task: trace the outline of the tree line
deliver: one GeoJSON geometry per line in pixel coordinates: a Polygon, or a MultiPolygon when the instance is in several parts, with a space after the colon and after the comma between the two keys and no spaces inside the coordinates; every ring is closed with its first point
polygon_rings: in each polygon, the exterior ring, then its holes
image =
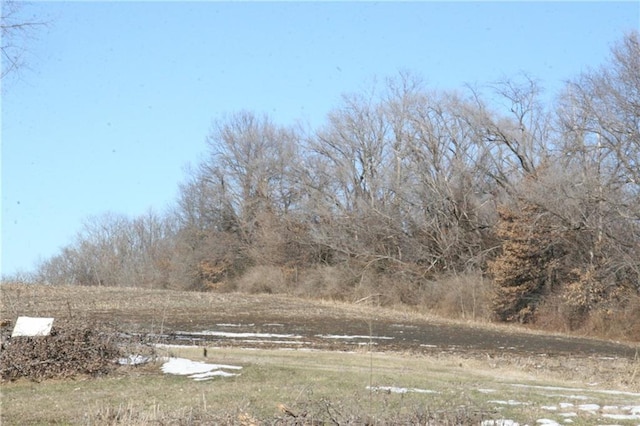
{"type": "Polygon", "coordinates": [[[52,284],[131,286],[200,290],[238,290],[251,274],[257,275],[249,291],[288,291],[305,285],[308,293],[341,297],[368,283],[368,292],[385,294],[385,286],[394,287],[400,303],[417,304],[416,292],[449,275],[473,273],[491,282],[491,313],[500,321],[535,322],[543,303],[554,300],[564,307],[566,320],[577,324],[592,313],[624,309],[640,299],[640,42],[638,32],[630,32],[612,47],[607,63],[569,80],[552,101],[544,101],[542,87],[527,74],[482,86],[449,91],[429,89],[416,74],[401,72],[369,90],[345,95],[317,130],[277,124],[269,116],[243,110],[217,119],[210,128],[205,158],[189,170],[173,206],[166,214],[150,213],[133,218],[111,213],[88,220],[73,242],[38,266],[31,279],[52,284]],[[264,285],[274,270],[282,287],[264,285]],[[329,285],[327,276],[338,271],[340,276],[329,285]]]}

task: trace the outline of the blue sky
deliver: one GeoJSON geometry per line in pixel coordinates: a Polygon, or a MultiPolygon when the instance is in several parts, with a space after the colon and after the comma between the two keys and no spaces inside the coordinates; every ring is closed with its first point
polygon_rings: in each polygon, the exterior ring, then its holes
{"type": "Polygon", "coordinates": [[[176,198],[178,184],[185,178],[185,165],[199,161],[212,120],[242,109],[268,113],[278,124],[292,124],[299,120],[317,129],[331,109],[339,105],[341,94],[367,89],[375,77],[385,78],[405,69],[421,76],[434,89],[458,89],[466,83],[487,83],[525,71],[538,79],[552,96],[565,80],[605,62],[611,45],[627,31],[640,27],[640,2],[453,2],[375,2],[282,2],[278,3],[168,2],[44,2],[27,4],[22,12],[51,23],[24,41],[29,66],[2,81],[1,270],[3,276],[33,269],[39,260],[48,258],[72,240],[86,218],[110,211],[135,216],[152,209],[161,212],[176,198]]]}

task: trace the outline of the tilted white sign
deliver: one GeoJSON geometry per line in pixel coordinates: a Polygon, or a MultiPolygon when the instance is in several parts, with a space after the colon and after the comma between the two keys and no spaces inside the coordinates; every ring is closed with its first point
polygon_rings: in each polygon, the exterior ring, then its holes
{"type": "Polygon", "coordinates": [[[54,318],[30,317],[21,316],[17,318],[15,326],[12,333],[12,337],[23,336],[47,336],[50,334],[54,318]]]}

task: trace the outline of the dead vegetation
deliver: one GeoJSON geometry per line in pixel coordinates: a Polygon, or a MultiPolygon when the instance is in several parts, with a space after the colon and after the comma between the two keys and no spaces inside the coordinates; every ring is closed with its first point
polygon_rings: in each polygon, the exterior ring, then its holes
{"type": "MultiPolygon", "coordinates": [[[[61,353],[69,349],[84,356],[102,354],[107,363],[105,370],[81,363],[53,375],[49,371],[31,375],[42,381],[36,385],[27,380],[7,380],[3,385],[3,397],[12,403],[4,406],[3,421],[8,424],[58,423],[104,425],[229,425],[396,424],[455,425],[476,424],[499,415],[487,401],[506,394],[510,398],[529,398],[527,388],[513,388],[511,383],[564,385],[578,388],[594,382],[606,389],[639,392],[638,360],[627,357],[605,358],[601,356],[525,355],[499,351],[467,350],[448,352],[437,348],[417,351],[368,352],[366,346],[356,352],[253,350],[223,346],[210,349],[205,356],[201,347],[166,349],[167,353],[195,360],[221,362],[244,366],[240,377],[207,384],[161,375],[158,363],[112,370],[119,354],[99,351],[100,345],[123,343],[122,336],[113,334],[114,330],[139,330],[141,334],[166,332],[177,325],[196,330],[235,318],[237,322],[250,321],[261,327],[275,318],[284,323],[298,319],[297,325],[326,323],[331,319],[336,324],[366,323],[374,313],[377,320],[426,326],[434,321],[418,313],[372,306],[373,298],[356,304],[308,300],[281,295],[226,294],[89,287],[12,285],[0,287],[4,318],[19,314],[54,316],[55,340],[47,345],[58,351],[51,353],[26,338],[22,353],[40,351],[49,367],[63,360],[61,353]],[[387,385],[436,390],[433,394],[398,394],[382,389],[387,385]],[[56,401],[51,411],[33,412],[33,404],[46,404],[56,401]],[[496,394],[487,397],[473,389],[496,388],[496,394]],[[80,374],[91,380],[64,380],[80,374]],[[366,385],[382,385],[380,390],[368,391],[366,385]],[[63,380],[43,380],[46,376],[63,380]]],[[[486,325],[501,336],[501,344],[508,344],[513,330],[486,325]]],[[[470,283],[460,278],[451,280],[451,286],[473,293],[470,283]]],[[[131,349],[143,342],[132,336],[123,354],[132,354],[131,349]]],[[[450,329],[444,321],[438,319],[438,329],[443,332],[450,329]]],[[[485,331],[480,325],[468,329],[476,335],[485,331]]],[[[29,357],[18,365],[39,364],[29,357]]],[[[540,336],[532,334],[526,338],[533,341],[540,336]]],[[[456,331],[465,331],[459,322],[456,331]]]]}
{"type": "Polygon", "coordinates": [[[97,376],[107,374],[112,371],[120,355],[120,349],[115,339],[116,334],[112,331],[101,330],[93,324],[84,324],[68,321],[55,324],[49,336],[25,337],[9,337],[10,330],[6,326],[2,330],[2,350],[0,354],[0,378],[4,381],[24,378],[36,381],[56,378],[68,378],[80,375],[97,376]]]}
{"type": "Polygon", "coordinates": [[[349,402],[333,400],[328,398],[299,402],[292,408],[279,403],[278,414],[265,418],[259,418],[247,412],[238,413],[213,411],[200,407],[191,407],[172,411],[157,407],[151,416],[141,407],[131,404],[124,406],[101,408],[87,418],[91,425],[127,425],[131,426],[156,425],[171,425],[190,426],[215,424],[222,426],[254,426],[272,424],[286,426],[355,425],[386,425],[393,424],[435,426],[454,426],[479,424],[482,420],[488,418],[489,413],[476,409],[465,407],[459,407],[447,409],[431,409],[420,406],[416,406],[402,413],[389,413],[383,416],[371,416],[364,401],[349,402]]]}

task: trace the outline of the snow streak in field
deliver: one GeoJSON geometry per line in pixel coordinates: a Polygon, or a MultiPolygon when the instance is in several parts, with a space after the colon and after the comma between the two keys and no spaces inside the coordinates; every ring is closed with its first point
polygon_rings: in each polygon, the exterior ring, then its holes
{"type": "Polygon", "coordinates": [[[175,358],[171,357],[162,365],[161,369],[165,374],[184,375],[197,381],[208,380],[216,376],[227,377],[237,376],[238,374],[225,371],[226,370],[239,370],[243,368],[239,366],[217,364],[211,364],[198,361],[194,361],[183,358],[175,358]]]}
{"type": "Polygon", "coordinates": [[[395,339],[392,337],[378,336],[356,335],[316,335],[316,337],[327,339],[340,339],[344,340],[357,339],[363,339],[384,340],[390,340],[395,339]]]}
{"type": "Polygon", "coordinates": [[[259,333],[245,332],[234,332],[212,331],[208,331],[194,332],[177,332],[176,334],[188,335],[193,336],[210,336],[214,337],[237,338],[261,338],[266,339],[270,338],[291,339],[300,339],[303,337],[299,335],[289,334],[259,333]]]}
{"type": "Polygon", "coordinates": [[[435,391],[416,388],[409,388],[390,386],[367,386],[366,389],[374,391],[380,391],[399,394],[412,393],[435,394],[440,392],[435,391]]]}

